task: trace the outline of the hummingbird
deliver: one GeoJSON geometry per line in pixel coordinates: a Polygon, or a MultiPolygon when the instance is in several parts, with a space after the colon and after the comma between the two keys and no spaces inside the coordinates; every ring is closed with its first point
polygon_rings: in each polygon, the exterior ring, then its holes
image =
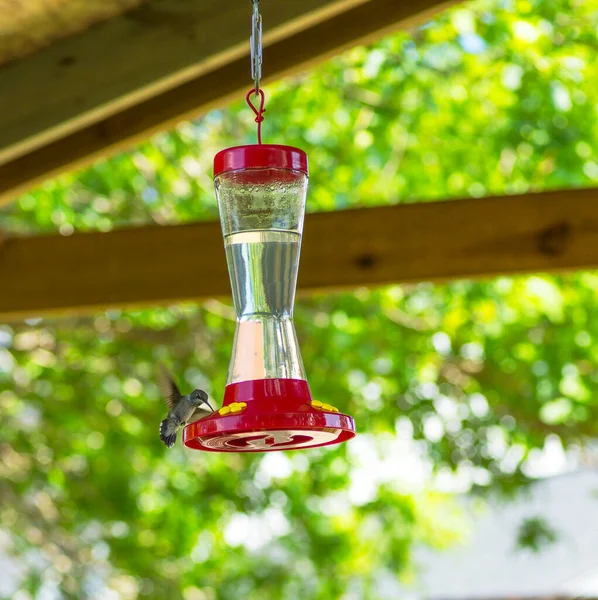
{"type": "Polygon", "coordinates": [[[207,410],[204,405],[207,405],[213,413],[213,409],[208,401],[208,396],[206,392],[200,389],[196,389],[187,395],[182,395],[172,377],[162,365],[160,367],[158,384],[165,397],[165,401],[169,411],[167,416],[160,424],[160,439],[168,448],[172,448],[175,444],[178,430],[189,422],[197,419],[203,410],[207,410]]]}

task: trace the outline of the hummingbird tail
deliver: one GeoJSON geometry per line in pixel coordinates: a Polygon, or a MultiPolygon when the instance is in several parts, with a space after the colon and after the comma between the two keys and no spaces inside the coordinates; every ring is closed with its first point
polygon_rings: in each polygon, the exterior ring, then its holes
{"type": "Polygon", "coordinates": [[[176,441],[177,434],[176,429],[173,433],[170,429],[168,419],[166,419],[161,422],[160,427],[160,438],[165,445],[169,448],[173,447],[176,441]]]}

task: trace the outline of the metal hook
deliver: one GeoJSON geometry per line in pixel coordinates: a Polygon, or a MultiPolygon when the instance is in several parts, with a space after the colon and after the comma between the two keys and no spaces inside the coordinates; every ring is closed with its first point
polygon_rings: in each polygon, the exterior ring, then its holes
{"type": "Polygon", "coordinates": [[[257,124],[257,130],[258,144],[262,145],[261,126],[264,119],[263,113],[266,112],[265,105],[265,95],[263,90],[259,89],[257,93],[253,90],[249,91],[246,96],[246,101],[256,116],[255,121],[257,124]],[[252,95],[256,93],[256,97],[260,96],[260,101],[259,108],[254,105],[252,101],[252,95]]]}

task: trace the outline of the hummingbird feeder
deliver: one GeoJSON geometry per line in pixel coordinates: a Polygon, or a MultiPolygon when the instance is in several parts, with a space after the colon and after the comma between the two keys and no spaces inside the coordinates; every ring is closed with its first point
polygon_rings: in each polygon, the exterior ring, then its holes
{"type": "Polygon", "coordinates": [[[261,19],[257,10],[258,1],[254,0],[253,32],[251,42],[255,86],[247,95],[247,101],[255,113],[258,126],[258,144],[229,148],[217,153],[214,162],[215,186],[237,321],[222,409],[186,426],[183,433],[183,441],[188,448],[218,452],[260,452],[297,449],[334,444],[346,441],[355,435],[354,420],[331,405],[312,399],[300,352],[293,321],[293,309],[299,261],[308,179],[308,161],[305,152],[293,147],[260,143],[264,108],[264,94],[259,85],[261,65],[261,19]],[[251,102],[251,95],[261,99],[257,110],[251,102]]]}

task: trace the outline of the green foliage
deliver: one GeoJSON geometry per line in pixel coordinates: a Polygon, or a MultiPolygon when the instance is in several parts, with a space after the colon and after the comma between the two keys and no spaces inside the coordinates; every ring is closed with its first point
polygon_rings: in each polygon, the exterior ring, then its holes
{"type": "MultiPolygon", "coordinates": [[[[219,400],[222,395],[234,328],[231,303],[217,301],[151,310],[109,312],[92,317],[19,323],[0,328],[0,523],[7,553],[26,558],[27,578],[22,590],[55,585],[66,598],[90,598],[105,584],[118,592],[118,597],[198,600],[318,598],[378,598],[377,583],[382,576],[414,576],[409,554],[414,543],[443,547],[458,536],[461,521],[440,483],[512,492],[526,480],[526,461],[551,438],[572,449],[598,433],[598,321],[592,318],[598,299],[598,274],[584,273],[562,277],[501,278],[481,283],[423,284],[300,299],[295,320],[313,395],[355,416],[361,436],[344,447],[264,456],[224,456],[163,450],[156,431],[165,410],[154,381],[156,361],[164,359],[187,385],[203,387],[219,400]]],[[[598,1],[481,0],[456,8],[425,27],[384,40],[372,48],[357,48],[306,75],[269,88],[264,139],[305,147],[311,160],[309,211],[588,185],[598,181],[597,79],[598,1]]],[[[1,214],[3,227],[17,233],[98,230],[151,222],[166,224],[218,218],[210,174],[213,154],[225,146],[254,141],[252,115],[241,102],[81,172],[64,176],[26,195],[1,214]]],[[[526,523],[521,538],[529,546],[547,535],[543,528],[526,523]]]]}
{"type": "Polygon", "coordinates": [[[558,537],[557,533],[552,529],[547,521],[540,517],[532,517],[524,520],[519,529],[517,543],[519,548],[524,549],[528,549],[536,553],[557,541],[558,537]]]}

